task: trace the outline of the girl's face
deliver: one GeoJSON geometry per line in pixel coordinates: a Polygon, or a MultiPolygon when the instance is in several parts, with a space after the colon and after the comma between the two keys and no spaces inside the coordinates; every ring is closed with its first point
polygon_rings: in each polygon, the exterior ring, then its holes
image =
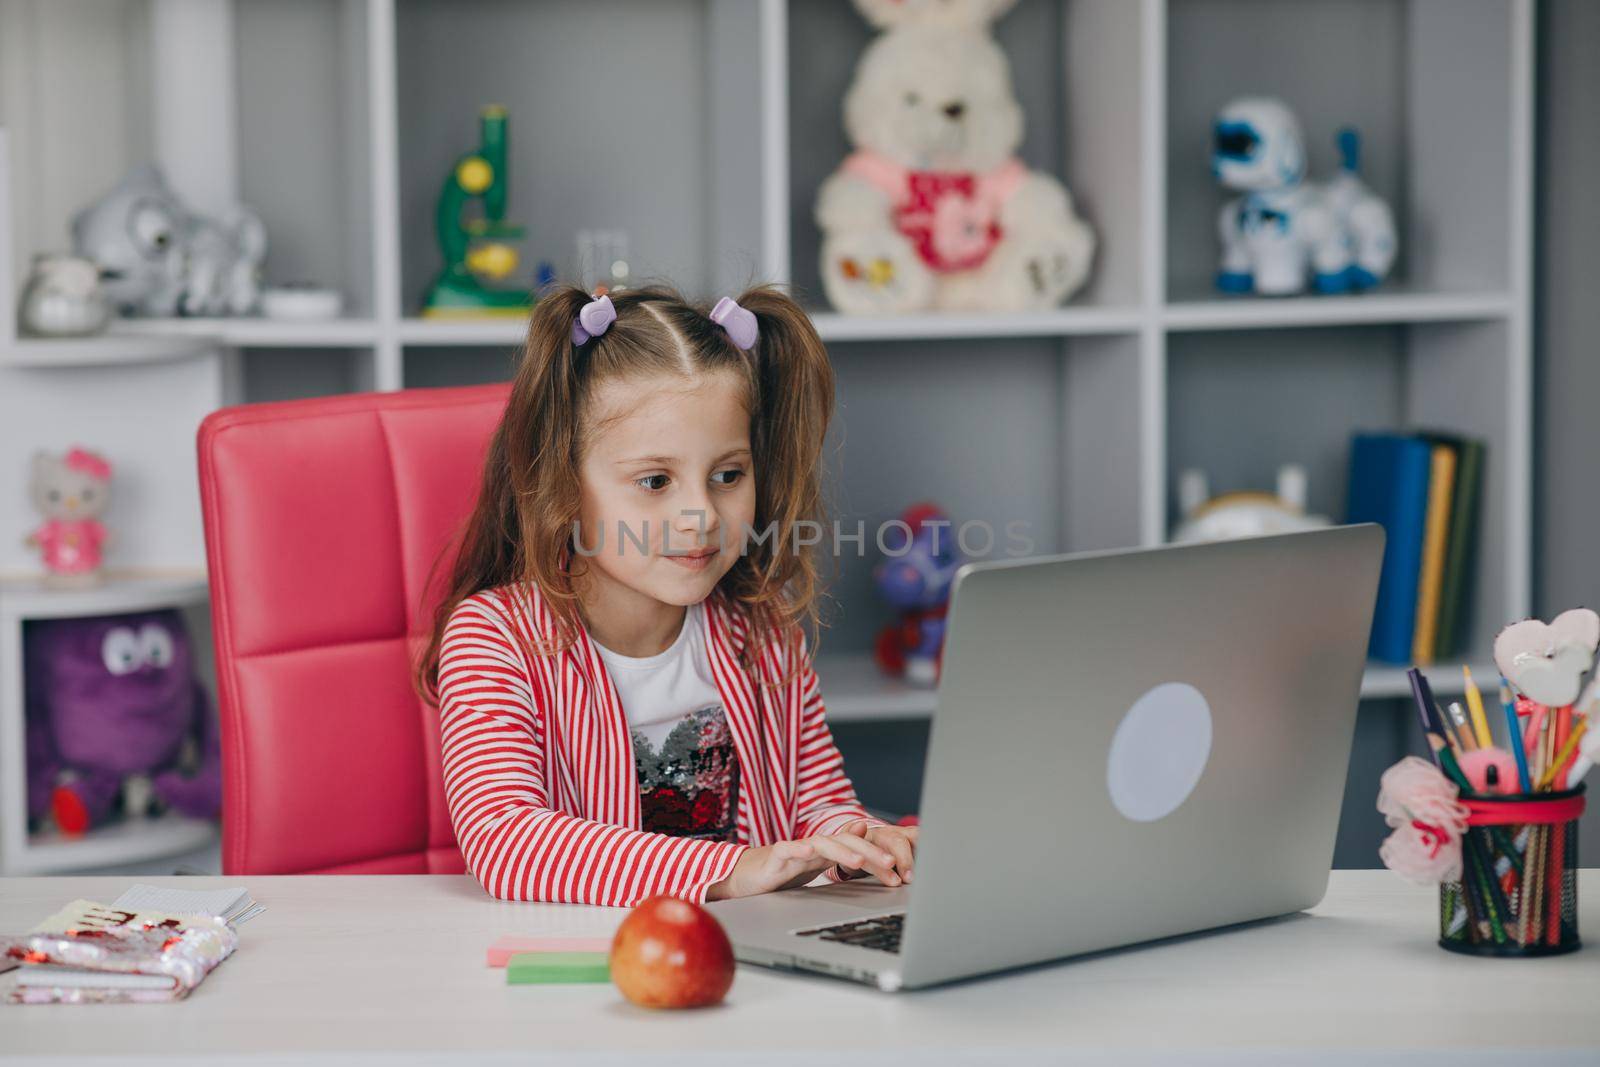
{"type": "Polygon", "coordinates": [[[702,601],[737,560],[755,516],[755,482],[743,385],[732,373],[718,373],[689,380],[671,376],[600,382],[591,396],[586,422],[597,429],[580,461],[581,502],[579,546],[591,580],[667,604],[684,606],[702,601]]]}

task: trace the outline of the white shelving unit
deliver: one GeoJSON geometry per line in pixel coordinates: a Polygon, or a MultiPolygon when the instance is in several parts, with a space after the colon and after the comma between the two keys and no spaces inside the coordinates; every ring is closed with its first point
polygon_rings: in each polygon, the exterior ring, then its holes
{"type": "MultiPolygon", "coordinates": [[[[269,281],[310,276],[346,289],[353,318],[320,326],[243,321],[123,324],[121,335],[201,336],[227,347],[234,399],[509,378],[523,324],[423,320],[417,301],[438,262],[431,229],[432,202],[446,168],[474,141],[479,107],[502,102],[511,110],[510,215],[528,226],[525,260],[551,259],[570,278],[574,231],[593,226],[627,230],[636,277],[664,276],[706,298],[756,279],[789,281],[813,304],[839,374],[840,412],[829,453],[838,514],[878,522],[929,496],[958,518],[1028,521],[1040,553],[1160,543],[1170,529],[1177,471],[1201,465],[1219,490],[1268,486],[1277,464],[1294,459],[1311,471],[1313,510],[1342,515],[1347,437],[1356,429],[1440,425],[1489,441],[1470,663],[1485,663],[1493,628],[1530,610],[1531,423],[1529,254],[1534,0],[1024,0],[997,25],[1027,116],[1026,162],[1060,175],[1098,232],[1101,247],[1091,284],[1066,307],[1038,314],[847,318],[822,308],[811,205],[819,183],[845,155],[839,100],[871,31],[845,0],[537,0],[301,0],[217,0],[229,17],[197,16],[185,0],[126,0],[158,26],[189,23],[184,45],[215,57],[188,85],[238,101],[231,117],[142,112],[163,145],[190,140],[234,146],[222,161],[191,152],[175,185],[225,186],[262,212],[273,240],[269,281]],[[1395,277],[1371,295],[1273,300],[1223,297],[1210,291],[1219,192],[1207,173],[1208,118],[1226,99],[1249,92],[1282,95],[1305,122],[1314,176],[1331,170],[1336,126],[1360,126],[1368,181],[1395,206],[1403,247],[1395,277]]],[[[870,593],[869,560],[845,559],[836,587],[840,611],[823,671],[828,702],[838,718],[927,715],[932,696],[877,678],[863,652],[886,614],[870,593]]],[[[116,57],[52,55],[42,32],[1,55],[110,69],[116,57]]],[[[1403,673],[1375,664],[1364,689],[1373,698],[1403,694],[1403,673]]],[[[115,10],[50,12],[37,0],[19,0],[38,19],[126,19],[115,10]]],[[[103,162],[82,193],[110,183],[118,171],[103,162]]],[[[132,100],[142,100],[137,63],[123,62],[132,100]]],[[[36,233],[62,223],[31,213],[36,233]]]]}
{"type": "Polygon", "coordinates": [[[151,363],[185,359],[206,354],[218,347],[213,340],[205,337],[141,336],[120,337],[107,335],[80,339],[15,339],[0,349],[0,367],[45,369],[65,367],[91,367],[151,363]]]}
{"type": "Polygon", "coordinates": [[[170,345],[179,339],[190,339],[210,347],[321,347],[374,344],[379,336],[378,324],[372,319],[336,319],[323,322],[290,322],[251,317],[165,320],[120,319],[112,325],[108,336],[118,342],[137,340],[156,341],[170,345]]]}
{"type": "Polygon", "coordinates": [[[23,632],[30,621],[204,606],[208,601],[193,454],[193,432],[199,418],[222,402],[222,372],[216,338],[198,331],[166,331],[69,339],[18,338],[13,313],[15,266],[12,241],[17,206],[9,193],[12,157],[7,129],[0,125],[0,428],[10,464],[0,470],[5,531],[0,548],[0,875],[54,874],[177,856],[207,847],[220,837],[216,822],[170,816],[115,821],[74,838],[51,831],[28,832],[23,632]],[[103,583],[89,589],[47,588],[37,575],[38,563],[22,546],[23,534],[36,523],[26,485],[29,452],[35,447],[57,449],[79,442],[109,455],[118,477],[108,521],[114,538],[103,583]],[[112,566],[118,560],[135,560],[136,566],[112,566]]]}

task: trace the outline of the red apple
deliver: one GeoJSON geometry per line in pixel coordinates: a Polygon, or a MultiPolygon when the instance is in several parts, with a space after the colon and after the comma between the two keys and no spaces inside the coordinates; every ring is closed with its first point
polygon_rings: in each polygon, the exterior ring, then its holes
{"type": "Polygon", "coordinates": [[[736,966],[731,943],[718,921],[699,905],[672,896],[658,895],[639,903],[616,930],[610,954],[610,978],[631,1002],[647,1008],[687,1008],[709,1006],[722,1001],[732,984],[736,966]]]}

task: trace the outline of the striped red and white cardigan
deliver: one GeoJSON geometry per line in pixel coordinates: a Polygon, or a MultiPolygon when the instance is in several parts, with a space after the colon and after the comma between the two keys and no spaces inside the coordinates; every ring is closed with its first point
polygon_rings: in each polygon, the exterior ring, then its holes
{"type": "MultiPolygon", "coordinates": [[[[537,588],[525,583],[477,592],[452,611],[442,639],[439,684],[444,791],[465,864],[495,898],[628,906],[661,892],[703,902],[708,887],[726,877],[745,848],[837,831],[854,819],[869,818],[857,799],[827,725],[816,673],[805,663],[781,686],[757,686],[740,663],[750,623],[715,592],[706,602],[711,668],[725,707],[740,766],[736,842],[689,839],[641,831],[641,807],[629,726],[611,680],[584,627],[566,650],[541,656],[527,650],[531,638],[554,639],[554,622],[537,588]]],[[[772,647],[760,663],[769,681],[784,679],[784,652],[772,647]]]]}

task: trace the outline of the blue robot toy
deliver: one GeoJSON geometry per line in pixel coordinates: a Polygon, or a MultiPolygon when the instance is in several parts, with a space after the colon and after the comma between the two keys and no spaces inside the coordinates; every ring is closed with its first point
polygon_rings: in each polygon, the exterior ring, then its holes
{"type": "Polygon", "coordinates": [[[1391,209],[1359,179],[1360,134],[1347,127],[1337,135],[1343,165],[1335,177],[1321,185],[1305,181],[1306,160],[1303,135],[1295,115],[1280,101],[1269,98],[1241,98],[1224,107],[1215,120],[1212,172],[1224,187],[1243,193],[1225,205],[1218,221],[1223,250],[1217,284],[1225,292],[1288,295],[1304,292],[1308,282],[1320,293],[1344,293],[1372,288],[1381,282],[1392,268],[1398,247],[1391,209]]]}

